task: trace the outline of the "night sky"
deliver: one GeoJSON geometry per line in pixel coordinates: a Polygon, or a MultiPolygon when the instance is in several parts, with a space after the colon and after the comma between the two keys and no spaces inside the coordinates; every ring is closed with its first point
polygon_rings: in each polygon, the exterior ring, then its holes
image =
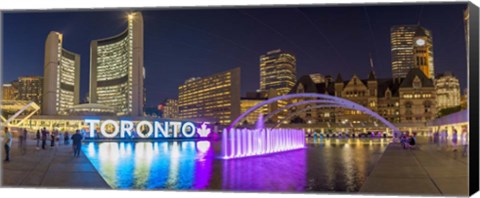
{"type": "MultiPolygon", "coordinates": [[[[267,8],[151,9],[141,10],[144,18],[144,61],[146,72],[147,106],[155,106],[167,98],[177,98],[178,86],[191,77],[209,75],[236,67],[241,67],[242,95],[249,91],[254,91],[259,88],[259,56],[271,50],[280,48],[295,53],[297,60],[297,78],[305,74],[318,73],[335,76],[340,72],[345,80],[355,74],[366,79],[370,70],[369,56],[371,52],[377,77],[391,78],[390,27],[394,25],[419,23],[433,32],[435,74],[451,70],[460,80],[462,89],[467,86],[467,73],[463,15],[466,4],[462,3],[451,4],[421,5],[369,6],[313,7],[267,8]]],[[[115,35],[123,31],[127,26],[126,17],[130,10],[112,11],[88,11],[54,11],[5,13],[3,17],[3,80],[8,83],[23,75],[43,75],[44,51],[45,39],[50,31],[58,31],[64,34],[64,49],[81,54],[81,95],[82,99],[87,95],[89,83],[90,41],[115,35]]]]}

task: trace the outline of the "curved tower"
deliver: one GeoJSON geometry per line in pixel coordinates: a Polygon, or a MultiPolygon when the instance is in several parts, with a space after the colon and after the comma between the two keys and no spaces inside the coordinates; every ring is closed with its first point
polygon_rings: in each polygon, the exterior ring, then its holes
{"type": "Polygon", "coordinates": [[[117,115],[139,116],[143,116],[144,96],[143,81],[145,76],[144,72],[143,57],[143,19],[140,12],[135,12],[128,15],[128,27],[121,33],[115,36],[108,38],[91,41],[90,80],[90,102],[102,104],[114,108],[117,115]]]}
{"type": "Polygon", "coordinates": [[[69,51],[62,47],[63,36],[62,33],[51,31],[46,40],[45,49],[44,77],[42,103],[42,114],[47,115],[64,115],[68,114],[68,109],[73,106],[79,103],[80,67],[80,55],[69,51]]]}

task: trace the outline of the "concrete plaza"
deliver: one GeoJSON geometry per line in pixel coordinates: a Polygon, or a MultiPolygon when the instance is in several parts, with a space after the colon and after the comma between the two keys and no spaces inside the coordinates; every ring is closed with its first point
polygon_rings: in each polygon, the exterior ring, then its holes
{"type": "Polygon", "coordinates": [[[404,150],[399,143],[390,143],[382,156],[377,163],[359,192],[363,193],[409,195],[465,196],[468,196],[468,157],[462,155],[462,147],[458,146],[458,151],[454,152],[452,147],[447,144],[439,145],[429,144],[425,137],[419,137],[415,150],[404,150]]]}
{"type": "MultiPolygon", "coordinates": [[[[425,138],[419,137],[418,143],[415,150],[405,150],[397,143],[390,143],[385,151],[367,178],[359,192],[363,194],[427,195],[468,196],[468,157],[462,155],[461,146],[457,152],[453,152],[447,144],[439,146],[428,143],[425,138]]],[[[74,158],[71,145],[58,145],[52,147],[48,144],[46,150],[36,150],[35,140],[29,140],[26,153],[22,154],[17,141],[14,142],[10,162],[2,164],[2,181],[4,186],[13,187],[34,187],[67,188],[110,189],[110,187],[104,180],[83,153],[80,158],[74,158]]]]}
{"type": "Polygon", "coordinates": [[[18,147],[18,141],[15,140],[12,147],[10,162],[3,162],[2,167],[2,185],[10,187],[40,187],[63,188],[83,188],[108,189],[110,188],[94,167],[82,152],[79,158],[73,158],[73,150],[71,145],[57,145],[51,148],[49,140],[45,150],[36,150],[36,140],[29,140],[24,155],[18,147]]]}

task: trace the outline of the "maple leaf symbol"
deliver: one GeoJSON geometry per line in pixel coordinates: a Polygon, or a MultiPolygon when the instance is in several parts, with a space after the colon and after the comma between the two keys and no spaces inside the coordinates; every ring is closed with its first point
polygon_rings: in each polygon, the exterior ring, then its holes
{"type": "Polygon", "coordinates": [[[200,136],[201,137],[207,137],[211,132],[211,131],[208,127],[207,129],[207,125],[204,123],[200,126],[202,127],[197,129],[200,136]]]}

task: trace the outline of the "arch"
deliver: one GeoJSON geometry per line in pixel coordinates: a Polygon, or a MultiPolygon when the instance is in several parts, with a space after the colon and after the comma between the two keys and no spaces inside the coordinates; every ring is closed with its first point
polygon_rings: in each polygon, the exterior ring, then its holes
{"type": "Polygon", "coordinates": [[[297,111],[285,118],[275,125],[270,129],[274,129],[281,125],[283,121],[291,119],[292,117],[304,112],[311,109],[326,108],[332,107],[341,108],[345,108],[340,105],[337,105],[334,104],[330,105],[318,105],[310,107],[297,111]]]}
{"type": "Polygon", "coordinates": [[[278,109],[268,114],[264,117],[264,122],[266,122],[273,116],[277,114],[286,109],[288,109],[292,107],[309,104],[314,103],[323,103],[332,104],[336,104],[338,103],[332,100],[305,100],[307,101],[303,101],[286,105],[287,106],[278,109]]]}
{"type": "Polygon", "coordinates": [[[350,105],[352,109],[358,110],[370,115],[383,123],[394,131],[394,135],[397,135],[400,131],[398,128],[381,116],[369,109],[352,101],[337,97],[324,94],[312,93],[299,93],[297,94],[291,94],[275,97],[262,102],[252,107],[242,114],[232,122],[229,128],[233,128],[244,118],[249,114],[265,105],[270,104],[279,100],[284,100],[298,98],[318,98],[331,100],[336,101],[340,106],[348,108],[350,105]]]}

